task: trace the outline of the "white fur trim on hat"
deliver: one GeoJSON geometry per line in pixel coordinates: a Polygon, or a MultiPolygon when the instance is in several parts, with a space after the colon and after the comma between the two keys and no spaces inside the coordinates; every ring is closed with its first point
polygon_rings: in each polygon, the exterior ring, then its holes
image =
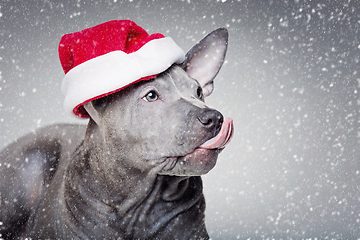
{"type": "Polygon", "coordinates": [[[142,78],[158,74],[166,70],[174,63],[182,63],[185,58],[184,51],[169,37],[155,39],[147,43],[135,52],[127,54],[122,51],[114,51],[89,60],[71,69],[65,76],[63,80],[61,90],[65,96],[64,105],[65,111],[73,115],[73,109],[80,104],[88,100],[96,97],[116,90],[126,86],[142,78]]]}

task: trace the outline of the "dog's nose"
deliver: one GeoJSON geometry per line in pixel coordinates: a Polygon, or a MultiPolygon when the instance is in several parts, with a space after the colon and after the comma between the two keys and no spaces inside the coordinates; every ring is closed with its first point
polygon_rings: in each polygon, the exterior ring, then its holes
{"type": "Polygon", "coordinates": [[[198,116],[198,119],[202,125],[211,131],[214,131],[214,136],[216,136],[219,132],[221,129],[221,128],[223,121],[223,115],[219,112],[215,110],[210,109],[205,111],[198,116]]]}

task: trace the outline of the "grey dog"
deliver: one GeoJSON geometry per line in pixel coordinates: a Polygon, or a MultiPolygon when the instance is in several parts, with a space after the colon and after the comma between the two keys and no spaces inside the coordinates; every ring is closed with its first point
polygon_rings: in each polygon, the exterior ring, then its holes
{"type": "Polygon", "coordinates": [[[222,66],[227,49],[228,33],[226,29],[220,28],[209,34],[188,52],[183,64],[175,64],[153,79],[135,83],[120,91],[99,99],[86,103],[84,107],[90,117],[87,127],[79,125],[55,125],[43,128],[22,138],[5,148],[0,154],[0,238],[9,239],[209,239],[204,220],[205,201],[203,196],[201,176],[214,168],[218,155],[230,140],[233,134],[233,126],[231,118],[224,119],[221,113],[206,106],[203,100],[213,91],[213,80],[222,66]]]}

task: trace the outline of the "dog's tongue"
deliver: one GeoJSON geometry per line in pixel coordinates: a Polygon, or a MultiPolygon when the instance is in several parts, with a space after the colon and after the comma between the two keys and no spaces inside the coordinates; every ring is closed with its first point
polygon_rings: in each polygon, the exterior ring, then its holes
{"type": "Polygon", "coordinates": [[[219,149],[223,148],[230,142],[233,135],[234,129],[233,124],[233,120],[230,118],[226,118],[228,119],[225,119],[222,125],[220,132],[215,137],[210,139],[201,145],[199,148],[206,149],[219,149]]]}

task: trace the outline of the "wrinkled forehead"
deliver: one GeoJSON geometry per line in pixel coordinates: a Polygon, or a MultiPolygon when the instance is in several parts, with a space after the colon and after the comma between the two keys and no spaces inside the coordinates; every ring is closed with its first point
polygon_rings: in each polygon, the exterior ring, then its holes
{"type": "Polygon", "coordinates": [[[153,84],[161,86],[163,88],[168,88],[168,90],[172,90],[172,88],[175,88],[181,92],[192,91],[194,90],[192,89],[196,89],[201,86],[200,85],[196,80],[192,78],[180,67],[176,65],[173,65],[173,66],[152,80],[153,84]]]}
{"type": "Polygon", "coordinates": [[[175,65],[168,70],[170,76],[174,82],[177,88],[196,89],[201,86],[200,85],[199,82],[192,78],[180,67],[176,65],[175,65]]]}
{"type": "Polygon", "coordinates": [[[131,85],[126,88],[122,90],[118,94],[124,95],[133,94],[135,90],[137,92],[149,86],[154,86],[163,93],[166,92],[173,93],[177,92],[177,91],[181,93],[192,92],[201,86],[196,80],[192,78],[180,67],[175,64],[168,69],[154,78],[149,80],[140,81],[131,85]]]}

